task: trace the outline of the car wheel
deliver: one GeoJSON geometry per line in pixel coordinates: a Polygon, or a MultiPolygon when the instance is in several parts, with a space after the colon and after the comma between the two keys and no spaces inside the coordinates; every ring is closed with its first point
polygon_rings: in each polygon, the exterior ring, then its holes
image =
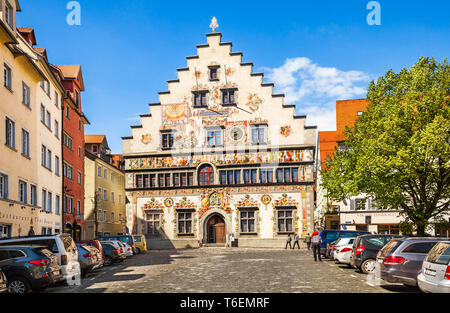
{"type": "Polygon", "coordinates": [[[375,267],[375,260],[371,259],[366,259],[361,265],[361,271],[366,274],[367,274],[373,271],[375,267]]]}
{"type": "Polygon", "coordinates": [[[9,281],[8,286],[9,293],[13,293],[20,294],[29,293],[31,290],[30,284],[25,278],[19,277],[14,277],[9,281]]]}
{"type": "Polygon", "coordinates": [[[106,256],[104,264],[106,266],[110,266],[112,263],[112,258],[110,256],[106,256]]]}

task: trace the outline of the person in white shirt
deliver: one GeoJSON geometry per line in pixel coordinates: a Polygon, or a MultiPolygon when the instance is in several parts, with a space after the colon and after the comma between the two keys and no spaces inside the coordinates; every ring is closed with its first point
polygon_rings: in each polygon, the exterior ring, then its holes
{"type": "Polygon", "coordinates": [[[321,261],[320,244],[322,243],[322,239],[319,233],[317,232],[313,234],[311,241],[312,247],[313,245],[313,249],[314,259],[316,263],[317,261],[317,255],[320,262],[321,261]]]}

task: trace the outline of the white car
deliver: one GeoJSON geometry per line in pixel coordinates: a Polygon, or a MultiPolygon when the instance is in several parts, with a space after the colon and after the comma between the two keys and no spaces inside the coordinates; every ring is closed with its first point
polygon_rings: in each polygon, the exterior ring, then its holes
{"type": "Polygon", "coordinates": [[[450,242],[439,242],[431,249],[423,263],[421,272],[417,278],[419,288],[424,292],[441,293],[450,293],[450,242]]]}
{"type": "Polygon", "coordinates": [[[350,238],[341,238],[337,244],[336,245],[336,249],[334,252],[333,257],[334,259],[337,263],[350,264],[350,258],[352,253],[352,249],[354,241],[357,238],[353,237],[348,237],[350,238]]]}
{"type": "Polygon", "coordinates": [[[127,257],[132,256],[133,256],[133,251],[132,247],[128,244],[124,242],[121,242],[124,244],[125,248],[125,250],[124,248],[127,257]]]}

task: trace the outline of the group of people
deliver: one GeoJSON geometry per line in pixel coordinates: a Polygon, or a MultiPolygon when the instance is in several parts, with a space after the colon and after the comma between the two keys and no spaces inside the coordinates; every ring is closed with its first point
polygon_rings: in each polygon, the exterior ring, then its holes
{"type": "MultiPolygon", "coordinates": [[[[319,233],[320,232],[314,232],[311,237],[309,233],[308,233],[304,240],[307,246],[308,250],[313,249],[314,260],[317,262],[317,258],[320,262],[321,261],[320,246],[322,242],[322,239],[319,233]]],[[[286,244],[285,248],[286,250],[288,246],[292,249],[295,249],[296,244],[300,250],[299,240],[300,238],[296,232],[295,234],[293,240],[290,234],[289,233],[286,244]],[[294,239],[294,243],[292,247],[292,244],[291,244],[294,239]]]]}

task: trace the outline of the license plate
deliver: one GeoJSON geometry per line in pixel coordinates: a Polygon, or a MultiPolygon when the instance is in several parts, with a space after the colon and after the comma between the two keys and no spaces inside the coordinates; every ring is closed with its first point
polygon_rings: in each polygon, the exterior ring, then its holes
{"type": "Polygon", "coordinates": [[[436,271],[428,269],[425,269],[424,272],[426,275],[433,276],[433,277],[436,276],[436,271]]]}

